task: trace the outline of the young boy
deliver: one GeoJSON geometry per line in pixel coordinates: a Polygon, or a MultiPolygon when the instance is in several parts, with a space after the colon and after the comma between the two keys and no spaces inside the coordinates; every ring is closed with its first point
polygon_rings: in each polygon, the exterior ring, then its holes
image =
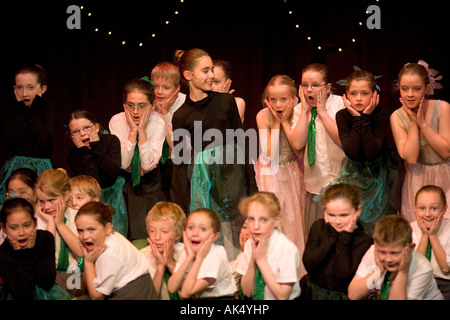
{"type": "Polygon", "coordinates": [[[140,250],[148,260],[150,265],[149,272],[153,280],[157,292],[161,300],[179,300],[178,294],[169,294],[166,283],[168,279],[173,272],[180,254],[183,250],[183,244],[181,240],[186,223],[186,215],[179,205],[170,202],[162,201],[157,203],[149,212],[146,219],[146,228],[149,236],[147,240],[150,245],[140,250]]]}
{"type": "Polygon", "coordinates": [[[89,202],[93,201],[97,202],[100,201],[101,193],[101,188],[97,180],[91,176],[85,175],[79,175],[74,177],[69,180],[71,188],[70,194],[69,207],[75,210],[79,210],[83,205],[89,202]]]}
{"type": "Polygon", "coordinates": [[[173,148],[172,132],[172,117],[176,110],[178,110],[185,101],[186,95],[180,92],[180,75],[178,67],[169,62],[161,62],[154,67],[151,73],[151,79],[155,87],[155,100],[156,106],[154,110],[158,112],[165,123],[165,140],[162,155],[160,162],[161,182],[161,189],[167,201],[172,201],[176,200],[177,191],[176,187],[177,183],[172,183],[172,168],[173,164],[170,155],[173,148]]]}
{"type": "Polygon", "coordinates": [[[412,231],[409,222],[401,215],[389,215],[382,218],[376,223],[373,237],[374,243],[363,257],[356,273],[348,288],[348,296],[350,300],[359,300],[366,299],[375,287],[378,297],[382,300],[443,300],[443,296],[438,289],[430,262],[421,254],[413,250],[415,245],[412,241],[412,231]]]}

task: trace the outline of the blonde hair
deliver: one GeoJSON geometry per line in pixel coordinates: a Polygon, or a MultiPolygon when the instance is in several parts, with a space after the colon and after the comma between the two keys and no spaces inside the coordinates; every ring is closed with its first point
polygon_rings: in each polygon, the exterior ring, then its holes
{"type": "Polygon", "coordinates": [[[52,197],[64,196],[68,192],[70,192],[71,188],[68,176],[66,170],[60,168],[57,169],[49,169],[43,172],[38,178],[35,185],[35,190],[39,189],[46,194],[52,197]]]}
{"type": "Polygon", "coordinates": [[[400,245],[405,246],[408,244],[412,243],[412,230],[409,222],[403,216],[399,215],[387,215],[377,221],[374,232],[373,236],[373,240],[378,243],[383,245],[400,243],[400,245]]]}
{"type": "Polygon", "coordinates": [[[146,223],[147,231],[149,224],[150,220],[159,221],[172,220],[176,235],[176,240],[180,240],[182,238],[183,230],[185,229],[186,221],[186,214],[178,204],[171,202],[165,201],[161,201],[156,203],[148,213],[146,219],[146,223]]]}
{"type": "Polygon", "coordinates": [[[251,203],[257,202],[264,206],[268,210],[271,217],[275,217],[279,216],[281,208],[279,201],[275,194],[270,192],[255,192],[253,195],[246,197],[240,201],[239,206],[239,210],[242,215],[246,217],[247,215],[248,209],[251,203]]]}
{"type": "Polygon", "coordinates": [[[79,175],[70,179],[69,181],[71,189],[77,188],[81,191],[88,194],[91,199],[96,198],[96,197],[100,199],[102,190],[97,180],[91,176],[87,175],[79,175]]]}
{"type": "Polygon", "coordinates": [[[152,81],[154,81],[160,78],[164,80],[168,80],[172,81],[176,88],[180,85],[180,74],[179,69],[175,64],[168,62],[162,62],[158,64],[152,69],[151,76],[152,81]]]}
{"type": "Polygon", "coordinates": [[[264,90],[263,94],[262,99],[263,106],[265,106],[264,101],[267,99],[268,95],[268,88],[274,86],[280,86],[284,85],[288,86],[290,93],[293,97],[297,97],[297,89],[295,85],[295,81],[293,79],[286,75],[277,75],[273,77],[272,77],[264,90]]]}

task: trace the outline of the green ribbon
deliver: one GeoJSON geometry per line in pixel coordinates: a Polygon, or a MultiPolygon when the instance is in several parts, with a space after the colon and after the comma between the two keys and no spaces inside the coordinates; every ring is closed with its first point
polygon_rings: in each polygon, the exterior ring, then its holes
{"type": "Polygon", "coordinates": [[[309,166],[312,166],[315,162],[315,138],[316,132],[315,119],[317,115],[317,108],[312,108],[311,111],[311,120],[308,127],[307,144],[308,142],[308,156],[309,166]]]}
{"type": "MultiPolygon", "coordinates": [[[[168,292],[170,293],[169,294],[170,300],[180,300],[180,298],[177,291],[173,293],[168,292]]],[[[170,271],[166,268],[164,275],[164,280],[166,284],[166,286],[171,275],[170,271]]]]}
{"type": "Polygon", "coordinates": [[[427,246],[426,253],[425,255],[428,260],[431,261],[431,257],[432,251],[431,243],[428,239],[428,244],[427,246]]]}
{"type": "Polygon", "coordinates": [[[163,165],[169,158],[169,146],[166,139],[165,138],[162,151],[162,155],[160,159],[160,161],[163,165]]]}
{"type": "Polygon", "coordinates": [[[387,271],[385,275],[381,289],[380,298],[380,300],[388,300],[389,296],[390,286],[389,276],[390,278],[390,272],[387,271]]]}
{"type": "Polygon", "coordinates": [[[255,274],[255,284],[253,294],[253,300],[264,300],[264,294],[265,282],[258,267],[256,267],[255,274]]]}
{"type": "MultiPolygon", "coordinates": [[[[58,265],[56,271],[64,273],[67,273],[67,270],[69,266],[69,249],[67,245],[62,237],[60,237],[60,250],[58,260],[58,265]]],[[[64,224],[66,224],[67,219],[68,218],[64,217],[64,224]]]]}
{"type": "Polygon", "coordinates": [[[152,82],[148,76],[145,76],[140,79],[148,82],[154,87],[155,87],[155,85],[153,81],[152,82]]]}
{"type": "Polygon", "coordinates": [[[141,178],[141,168],[139,151],[138,140],[138,135],[136,138],[136,144],[133,155],[131,165],[131,172],[133,187],[137,186],[140,182],[141,178]]]}

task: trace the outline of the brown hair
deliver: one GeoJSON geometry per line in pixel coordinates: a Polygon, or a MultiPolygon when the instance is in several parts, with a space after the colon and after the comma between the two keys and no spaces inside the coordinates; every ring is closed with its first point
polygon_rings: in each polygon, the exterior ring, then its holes
{"type": "Polygon", "coordinates": [[[27,65],[20,68],[15,72],[15,77],[19,74],[25,74],[30,73],[36,75],[37,79],[37,82],[42,86],[40,87],[47,86],[47,75],[46,71],[41,65],[37,64],[33,64],[31,65],[27,65]]]}
{"type": "Polygon", "coordinates": [[[370,72],[363,70],[358,70],[353,73],[346,79],[347,81],[346,87],[345,89],[348,94],[352,81],[367,81],[368,84],[371,90],[374,91],[376,90],[376,85],[377,85],[376,81],[374,77],[370,72]]]}
{"type": "Polygon", "coordinates": [[[99,131],[101,132],[105,131],[101,125],[97,120],[95,116],[92,112],[85,110],[77,110],[71,113],[70,113],[66,120],[66,126],[65,124],[66,129],[70,132],[70,128],[69,127],[70,123],[74,120],[82,119],[86,119],[90,121],[94,125],[98,124],[100,129],[99,131]]]}
{"type": "Polygon", "coordinates": [[[161,78],[164,80],[168,80],[172,81],[176,88],[180,83],[180,74],[179,69],[175,64],[168,62],[162,62],[160,63],[159,63],[152,69],[151,76],[152,81],[161,78]]]}
{"type": "Polygon", "coordinates": [[[251,203],[257,202],[264,206],[268,210],[271,217],[277,217],[280,213],[281,209],[279,201],[275,194],[270,192],[255,192],[255,193],[241,200],[238,207],[241,214],[246,217],[247,215],[248,209],[251,203]]]}
{"type": "Polygon", "coordinates": [[[325,204],[333,200],[340,199],[344,199],[348,201],[353,208],[357,209],[360,205],[360,195],[357,189],[351,185],[342,183],[329,186],[325,192],[323,200],[325,204]]]}
{"type": "Polygon", "coordinates": [[[14,199],[9,199],[4,202],[0,212],[0,222],[5,226],[7,221],[7,217],[11,214],[19,210],[22,210],[29,214],[36,226],[36,218],[34,214],[34,210],[33,206],[28,200],[21,198],[12,198],[14,199]]]}
{"type": "Polygon", "coordinates": [[[197,60],[204,56],[209,56],[209,54],[205,51],[201,49],[195,48],[187,51],[182,55],[179,63],[179,67],[180,75],[185,79],[184,75],[184,71],[192,71],[194,68],[197,62],[197,60]]]}
{"type": "Polygon", "coordinates": [[[222,60],[214,60],[213,63],[214,67],[218,67],[222,68],[223,71],[226,79],[231,79],[231,75],[232,75],[230,63],[226,61],[222,60]]]}
{"type": "Polygon", "coordinates": [[[146,226],[148,227],[150,220],[159,221],[172,220],[176,235],[176,240],[180,240],[182,238],[183,230],[185,229],[186,221],[186,215],[182,208],[178,204],[171,202],[165,201],[161,201],[156,203],[148,213],[146,219],[146,226]]]}
{"type": "Polygon", "coordinates": [[[317,63],[312,63],[304,68],[302,71],[302,76],[305,72],[309,71],[313,71],[317,72],[321,74],[323,78],[323,81],[327,84],[331,83],[331,78],[329,70],[327,66],[323,64],[317,63]]]}
{"type": "Polygon", "coordinates": [[[405,246],[408,244],[412,243],[412,230],[409,222],[403,216],[399,215],[386,215],[376,222],[373,237],[374,241],[378,243],[383,245],[400,243],[400,245],[405,246]]]}
{"type": "Polygon", "coordinates": [[[188,217],[191,215],[196,214],[205,214],[211,221],[211,223],[214,233],[220,233],[221,231],[221,223],[219,215],[213,210],[212,210],[208,208],[200,208],[191,212],[188,217]]]}
{"type": "Polygon", "coordinates": [[[123,103],[125,103],[127,99],[128,94],[134,91],[135,90],[137,90],[143,94],[146,95],[150,103],[154,103],[155,97],[154,88],[152,84],[147,81],[140,79],[137,78],[130,81],[126,84],[125,85],[123,89],[123,103]]]}
{"type": "Polygon", "coordinates": [[[418,191],[415,196],[415,203],[417,203],[418,195],[423,192],[434,192],[438,194],[440,194],[439,195],[444,206],[444,207],[447,206],[446,196],[445,193],[441,187],[433,185],[427,185],[422,187],[421,187],[418,191]]]}
{"type": "Polygon", "coordinates": [[[67,192],[71,190],[70,187],[69,177],[68,176],[66,170],[61,168],[56,169],[50,169],[46,170],[41,174],[39,176],[36,182],[35,186],[35,190],[39,189],[46,194],[52,197],[64,196],[67,192]]]}
{"type": "Polygon", "coordinates": [[[75,217],[75,221],[80,215],[86,215],[93,216],[98,222],[104,226],[109,223],[112,223],[112,218],[115,212],[115,210],[111,205],[100,202],[88,202],[81,207],[78,211],[75,217]]]}
{"type": "Polygon", "coordinates": [[[398,77],[398,85],[400,85],[400,82],[403,75],[410,74],[414,74],[419,75],[424,82],[426,87],[426,85],[430,84],[428,73],[425,67],[424,66],[417,63],[407,63],[400,71],[398,77]]]}
{"type": "Polygon", "coordinates": [[[77,175],[69,180],[70,185],[72,190],[75,188],[77,188],[84,192],[88,194],[91,199],[96,198],[96,197],[100,198],[102,190],[97,180],[91,176],[87,175],[77,175]]]}

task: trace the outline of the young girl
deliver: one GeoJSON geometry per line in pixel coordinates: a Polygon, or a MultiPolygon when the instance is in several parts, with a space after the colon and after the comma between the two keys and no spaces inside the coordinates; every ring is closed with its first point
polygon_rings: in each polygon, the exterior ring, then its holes
{"type": "Polygon", "coordinates": [[[359,218],[368,234],[372,234],[375,223],[378,219],[387,214],[396,214],[399,207],[395,207],[396,200],[400,197],[401,188],[392,182],[399,180],[396,158],[392,154],[396,153],[387,144],[385,136],[388,123],[389,113],[384,109],[378,106],[379,100],[375,79],[371,73],[363,70],[359,70],[350,75],[347,79],[346,92],[343,96],[343,101],[346,108],[336,113],[336,121],[343,150],[347,156],[343,162],[337,179],[337,183],[347,183],[357,187],[361,195],[362,210],[359,218]]]}
{"type": "Polygon", "coordinates": [[[365,233],[362,225],[358,220],[361,213],[359,194],[356,188],[348,184],[337,184],[329,187],[326,191],[324,197],[324,218],[315,222],[312,227],[307,241],[303,259],[304,264],[309,274],[301,279],[301,300],[347,300],[347,288],[357,269],[361,259],[372,243],[371,237],[365,233]]]}
{"type": "Polygon", "coordinates": [[[36,220],[34,216],[34,208],[30,202],[22,198],[14,198],[5,201],[0,214],[0,225],[7,235],[7,240],[0,247],[0,276],[3,280],[3,286],[0,286],[0,300],[12,299],[17,300],[46,299],[67,299],[68,295],[61,289],[54,285],[56,276],[54,255],[55,245],[54,238],[50,232],[36,229],[36,220]]]}
{"type": "MultiPolygon", "coordinates": [[[[231,77],[231,69],[230,65],[227,61],[219,60],[213,60],[214,68],[214,81],[212,86],[212,90],[217,92],[221,92],[228,93],[232,94],[235,90],[229,90],[232,82],[231,77]]],[[[235,97],[239,113],[242,123],[244,123],[245,109],[246,105],[245,100],[239,97],[235,97]]]]}
{"type": "Polygon", "coordinates": [[[214,79],[214,66],[211,58],[208,53],[200,49],[190,49],[183,54],[180,61],[180,74],[189,84],[189,93],[184,104],[175,113],[172,120],[173,130],[181,129],[174,140],[174,174],[180,186],[182,198],[179,203],[185,212],[191,212],[199,208],[209,208],[217,212],[221,216],[223,240],[218,241],[224,244],[229,260],[234,260],[239,251],[239,232],[242,221],[237,209],[239,198],[257,191],[253,165],[249,161],[247,146],[240,148],[236,142],[227,144],[227,129],[243,129],[234,97],[227,93],[220,93],[212,91],[212,86],[214,79]],[[215,139],[214,143],[207,139],[203,139],[205,133],[209,128],[220,132],[223,139],[215,139]],[[239,152],[246,159],[237,159],[238,149],[244,152],[239,152]],[[224,157],[231,153],[234,157],[232,162],[224,157]],[[193,143],[190,149],[187,142],[188,138],[193,143]]]}
{"type": "Polygon", "coordinates": [[[53,127],[54,111],[43,96],[47,89],[47,77],[46,72],[40,65],[28,65],[20,68],[15,74],[15,84],[14,88],[15,100],[15,105],[6,107],[2,118],[4,125],[3,137],[6,143],[8,150],[10,159],[5,163],[0,175],[0,204],[5,199],[6,187],[6,180],[14,169],[24,167],[31,168],[39,174],[48,169],[52,168],[51,159],[53,147],[53,127]]]}
{"type": "Polygon", "coordinates": [[[88,111],[78,110],[69,115],[66,125],[66,127],[74,145],[67,157],[68,163],[75,176],[80,175],[86,175],[91,176],[96,179],[102,188],[101,201],[112,205],[115,209],[115,214],[113,218],[114,225],[117,231],[126,236],[128,229],[128,217],[125,200],[123,194],[123,188],[125,181],[124,177],[119,176],[121,164],[121,148],[119,139],[102,128],[96,119],[94,114],[88,111]]]}
{"type": "Polygon", "coordinates": [[[157,300],[158,297],[149,273],[149,265],[145,258],[132,243],[119,233],[113,231],[112,217],[114,213],[114,207],[100,202],[89,202],[79,209],[75,219],[79,237],[79,246],[83,253],[85,269],[83,273],[91,300],[157,300]]]}
{"type": "Polygon", "coordinates": [[[129,221],[128,239],[147,239],[147,233],[143,222],[148,212],[161,198],[161,183],[160,172],[157,168],[162,152],[165,134],[165,123],[156,113],[152,113],[153,104],[155,99],[154,87],[147,81],[140,79],[133,79],[125,85],[123,91],[123,105],[124,111],[112,117],[109,124],[110,132],[119,138],[121,145],[121,174],[125,179],[124,191],[129,221]]]}
{"type": "MultiPolygon", "coordinates": [[[[260,191],[273,192],[277,197],[281,205],[280,222],[280,231],[296,244],[300,252],[304,251],[305,245],[304,208],[304,190],[303,173],[301,169],[303,165],[291,147],[287,138],[292,129],[291,124],[292,112],[297,92],[294,82],[291,78],[285,75],[277,75],[270,80],[263,94],[264,108],[257,114],[256,119],[260,135],[260,141],[262,152],[255,167],[256,180],[260,191]],[[276,165],[276,172],[268,169],[276,165]]],[[[305,273],[302,265],[300,276],[305,273]]]]}
{"type": "MultiPolygon", "coordinates": [[[[416,192],[424,185],[432,184],[443,188],[448,202],[450,201],[450,126],[450,104],[444,101],[428,99],[427,97],[432,95],[436,86],[434,70],[430,70],[425,62],[419,60],[419,63],[409,63],[403,67],[398,76],[398,85],[400,93],[400,100],[402,107],[398,109],[391,115],[390,122],[393,135],[400,157],[405,161],[406,173],[402,190],[402,204],[401,213],[411,222],[416,219],[414,212],[414,200],[416,192]]],[[[447,207],[446,218],[449,215],[447,207]]]]}
{"type": "Polygon", "coordinates": [[[224,247],[213,243],[220,235],[220,228],[221,224],[220,219],[216,212],[206,208],[202,208],[194,211],[189,214],[186,224],[186,228],[183,234],[184,249],[177,262],[173,275],[169,278],[168,285],[169,292],[173,293],[179,290],[180,298],[185,299],[193,297],[200,299],[234,299],[234,295],[237,290],[236,286],[226,254],[224,247]]]}
{"type": "Polygon", "coordinates": [[[275,195],[268,192],[257,192],[251,196],[244,198],[239,205],[240,212],[246,217],[250,233],[250,237],[245,244],[244,252],[240,260],[236,271],[242,275],[241,282],[242,291],[245,296],[257,300],[291,300],[299,296],[300,292],[298,277],[300,265],[300,254],[297,247],[285,236],[276,229],[280,219],[280,205],[275,195]]]}
{"type": "Polygon", "coordinates": [[[181,207],[174,203],[162,201],[157,203],[149,212],[146,219],[146,225],[149,237],[147,239],[149,245],[139,251],[148,259],[150,266],[150,274],[158,294],[162,300],[179,300],[178,293],[169,294],[167,287],[168,280],[174,271],[176,263],[183,249],[183,243],[180,242],[186,223],[186,216],[181,207]]]}
{"type": "Polygon", "coordinates": [[[446,300],[450,300],[450,269],[449,265],[450,261],[450,225],[447,220],[443,217],[447,208],[447,204],[445,194],[441,188],[433,185],[430,185],[420,188],[416,195],[415,202],[416,221],[412,222],[411,226],[413,234],[413,242],[417,244],[416,251],[424,255],[431,262],[438,287],[446,300]]]}
{"type": "Polygon", "coordinates": [[[342,98],[331,93],[331,84],[329,70],[325,65],[314,63],[304,68],[302,72],[302,81],[299,91],[301,103],[294,108],[294,115],[292,121],[293,130],[288,138],[293,150],[304,155],[304,178],[306,191],[305,204],[305,240],[313,222],[323,217],[323,202],[321,198],[325,190],[337,176],[345,155],[342,150],[335,118],[337,112],[344,108],[342,98]]]}

